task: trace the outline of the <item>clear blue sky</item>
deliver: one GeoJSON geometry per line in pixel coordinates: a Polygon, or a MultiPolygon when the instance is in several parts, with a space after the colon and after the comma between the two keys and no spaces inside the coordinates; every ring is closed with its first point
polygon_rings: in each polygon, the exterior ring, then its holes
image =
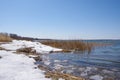
{"type": "Polygon", "coordinates": [[[120,0],[0,0],[0,32],[16,33],[22,36],[36,37],[43,38],[47,38],[66,39],[120,39],[120,0]]]}

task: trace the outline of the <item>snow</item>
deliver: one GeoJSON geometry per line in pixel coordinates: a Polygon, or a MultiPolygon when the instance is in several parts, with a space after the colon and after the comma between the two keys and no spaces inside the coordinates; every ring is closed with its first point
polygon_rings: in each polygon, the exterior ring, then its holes
{"type": "Polygon", "coordinates": [[[52,51],[62,51],[62,49],[55,48],[42,44],[38,42],[34,42],[22,40],[13,40],[13,41],[7,44],[3,44],[0,46],[6,49],[15,51],[16,50],[21,48],[32,47],[32,49],[36,51],[38,53],[48,53],[52,51]]]}
{"type": "Polygon", "coordinates": [[[33,63],[35,62],[33,58],[28,58],[30,57],[23,55],[25,54],[15,54],[9,51],[8,52],[6,51],[1,50],[0,52],[0,56],[3,58],[0,58],[0,80],[52,80],[48,78],[45,78],[44,73],[45,72],[39,69],[35,69],[35,67],[38,67],[33,63]]]}
{"type": "MultiPolygon", "coordinates": [[[[16,54],[12,52],[14,52],[18,49],[23,48],[28,48],[30,47],[38,53],[48,53],[52,51],[62,51],[62,49],[55,48],[45,45],[42,44],[38,42],[34,42],[21,40],[12,40],[14,41],[4,44],[0,44],[0,47],[4,48],[8,51],[2,50],[0,50],[0,58],[1,56],[0,61],[0,80],[52,80],[49,78],[45,78],[44,71],[40,70],[41,69],[35,68],[38,66],[34,64],[35,60],[32,58],[28,58],[30,57],[23,54],[16,54]]],[[[50,65],[48,64],[50,64],[49,61],[46,60],[46,64],[50,65]]],[[[32,56],[34,55],[29,55],[32,56]]]]}
{"type": "Polygon", "coordinates": [[[59,78],[59,80],[64,80],[66,79],[59,78]]]}
{"type": "Polygon", "coordinates": [[[95,80],[103,80],[103,77],[99,75],[93,75],[95,76],[91,76],[90,79],[95,80]]]}

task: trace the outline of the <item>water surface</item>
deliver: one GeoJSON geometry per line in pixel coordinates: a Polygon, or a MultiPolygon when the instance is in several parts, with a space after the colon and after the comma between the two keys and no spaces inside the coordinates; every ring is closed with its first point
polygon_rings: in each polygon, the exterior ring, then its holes
{"type": "Polygon", "coordinates": [[[98,75],[103,77],[104,78],[109,78],[115,80],[119,80],[120,78],[118,75],[120,75],[120,40],[92,40],[90,41],[86,41],[89,42],[93,42],[108,43],[112,44],[112,45],[101,47],[97,47],[94,49],[93,49],[91,53],[86,53],[88,52],[83,53],[79,52],[80,53],[56,53],[48,54],[44,55],[44,61],[45,65],[49,66],[52,70],[60,70],[61,72],[68,73],[72,74],[76,76],[82,76],[86,78],[86,79],[90,79],[90,76],[94,75],[98,75]]]}

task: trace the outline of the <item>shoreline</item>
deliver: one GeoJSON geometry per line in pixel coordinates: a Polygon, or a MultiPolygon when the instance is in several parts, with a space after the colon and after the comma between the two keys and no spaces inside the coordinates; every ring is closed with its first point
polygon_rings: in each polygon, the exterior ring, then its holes
{"type": "MultiPolygon", "coordinates": [[[[42,59],[40,58],[40,54],[37,54],[37,53],[24,53],[24,52],[19,52],[17,50],[11,50],[1,46],[3,44],[0,44],[0,53],[2,50],[3,52],[12,53],[14,55],[15,54],[15,55],[24,55],[30,59],[31,58],[35,60],[34,65],[36,65],[36,67],[34,67],[34,69],[39,69],[39,70],[42,70],[41,68],[39,67],[40,65],[37,65],[35,64],[36,61],[42,61],[42,59]]],[[[53,80],[57,78],[59,80],[59,79],[65,80],[66,79],[69,80],[71,78],[71,80],[85,80],[85,79],[67,74],[59,73],[58,72],[56,73],[56,72],[50,72],[51,71],[47,72],[47,71],[43,70],[44,72],[45,79],[44,80],[46,79],[46,80],[53,80]],[[50,73],[54,73],[54,74],[50,74],[50,73]],[[61,74],[61,75],[57,75],[57,74],[61,74]],[[65,77],[65,76],[67,76],[65,77]],[[57,76],[56,75],[57,75],[57,76]]],[[[0,59],[5,58],[1,56],[1,58],[0,59]]],[[[39,79],[39,80],[43,80],[43,79],[39,79]]],[[[12,66],[12,63],[11,63],[12,66]]],[[[17,68],[17,67],[16,67],[17,68]]],[[[19,73],[19,72],[18,72],[19,73]]],[[[31,75],[32,76],[32,75],[31,75]]],[[[4,80],[4,79],[3,80],[4,80]]],[[[21,80],[21,79],[20,79],[21,80]]]]}
{"type": "MultiPolygon", "coordinates": [[[[60,80],[58,79],[63,80],[90,80],[88,79],[95,80],[118,80],[120,77],[117,75],[120,74],[116,69],[110,70],[105,68],[95,67],[97,66],[92,67],[91,65],[91,67],[87,66],[79,66],[79,67],[72,65],[67,65],[65,69],[64,67],[65,66],[59,63],[60,62],[59,60],[55,60],[53,61],[55,65],[52,68],[48,65],[52,63],[51,62],[46,60],[44,57],[48,58],[47,57],[46,55],[52,54],[54,54],[50,52],[54,49],[56,50],[60,50],[56,48],[49,47],[47,51],[43,51],[40,49],[46,50],[46,47],[45,49],[43,48],[48,46],[44,46],[41,44],[37,45],[39,44],[35,42],[23,41],[17,41],[17,43],[15,42],[11,42],[7,44],[0,45],[0,51],[2,50],[7,52],[11,52],[12,54],[21,55],[22,55],[22,54],[26,56],[30,59],[34,59],[34,65],[35,65],[37,66],[33,68],[36,69],[38,69],[44,71],[43,74],[44,72],[44,76],[46,79],[53,80],[60,80]],[[36,49],[41,50],[39,54],[38,52],[35,51],[36,49]],[[39,64],[36,62],[41,62],[44,64],[39,64]],[[41,53],[42,52],[49,52],[47,53],[41,53]]],[[[61,53],[60,51],[56,51],[55,50],[56,54],[61,53]]],[[[66,61],[61,61],[63,62],[63,64],[68,62],[66,61]]],[[[0,55],[1,58],[0,59],[2,59],[2,56],[0,55]]]]}

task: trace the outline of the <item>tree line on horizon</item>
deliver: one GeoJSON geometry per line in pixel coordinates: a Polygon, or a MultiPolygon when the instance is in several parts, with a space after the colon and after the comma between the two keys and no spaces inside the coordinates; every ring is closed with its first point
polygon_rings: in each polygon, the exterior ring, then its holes
{"type": "Polygon", "coordinates": [[[6,37],[7,40],[7,37],[12,38],[10,39],[22,40],[34,41],[35,40],[50,40],[48,39],[42,39],[29,37],[23,37],[16,34],[10,33],[5,33],[1,32],[0,35],[1,41],[4,37],[4,41],[6,37]]]}

